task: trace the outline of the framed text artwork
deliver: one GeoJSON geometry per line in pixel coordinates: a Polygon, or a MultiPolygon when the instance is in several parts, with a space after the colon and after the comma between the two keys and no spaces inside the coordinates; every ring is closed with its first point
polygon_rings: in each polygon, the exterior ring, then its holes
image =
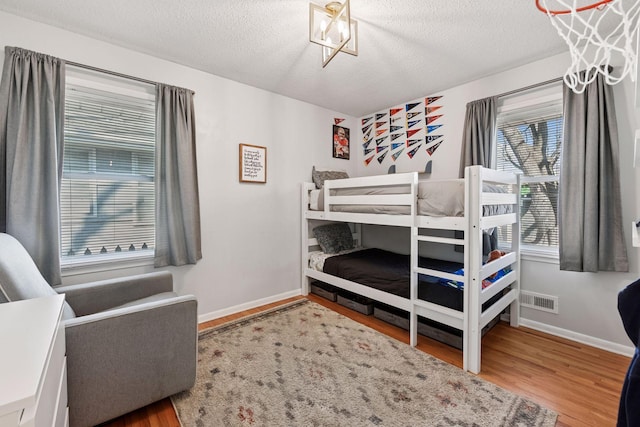
{"type": "Polygon", "coordinates": [[[350,159],[350,150],[349,129],[338,125],[333,125],[333,158],[350,159]]]}
{"type": "Polygon", "coordinates": [[[266,147],[244,144],[239,144],[239,178],[240,182],[266,183],[267,175],[267,151],[266,147]]]}

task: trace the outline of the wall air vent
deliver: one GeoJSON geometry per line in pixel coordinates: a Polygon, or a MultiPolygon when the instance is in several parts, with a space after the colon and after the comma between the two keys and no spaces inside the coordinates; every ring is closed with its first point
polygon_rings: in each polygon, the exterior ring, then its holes
{"type": "Polygon", "coordinates": [[[543,311],[558,314],[558,297],[549,295],[542,294],[521,290],[520,293],[520,303],[521,307],[525,307],[543,311]]]}

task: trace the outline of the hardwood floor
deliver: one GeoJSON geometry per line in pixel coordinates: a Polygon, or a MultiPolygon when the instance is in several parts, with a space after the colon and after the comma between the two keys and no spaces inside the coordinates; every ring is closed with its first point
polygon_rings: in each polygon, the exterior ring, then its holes
{"type": "MultiPolygon", "coordinates": [[[[596,427],[615,426],[620,392],[630,358],[619,355],[522,327],[513,328],[501,322],[483,337],[482,371],[479,376],[506,389],[527,397],[559,413],[557,427],[574,426],[591,426],[596,427]]],[[[156,403],[102,425],[110,427],[180,427],[169,398],[156,403]]],[[[314,295],[309,295],[308,299],[323,305],[396,339],[408,343],[409,337],[407,332],[370,316],[363,315],[314,295]]],[[[451,364],[462,367],[462,351],[419,335],[417,348],[451,364]]],[[[302,298],[297,297],[201,324],[198,328],[203,329],[276,306],[280,304],[302,298]]]]}

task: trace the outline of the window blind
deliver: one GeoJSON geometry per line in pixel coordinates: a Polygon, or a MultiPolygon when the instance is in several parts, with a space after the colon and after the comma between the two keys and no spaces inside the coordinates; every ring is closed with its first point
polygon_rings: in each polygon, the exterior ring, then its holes
{"type": "Polygon", "coordinates": [[[101,257],[123,257],[144,252],[152,254],[155,241],[154,225],[155,209],[154,181],[155,125],[155,100],[146,84],[119,81],[112,76],[93,75],[77,79],[69,78],[66,84],[63,175],[61,185],[61,203],[62,259],[63,265],[81,261],[94,261],[101,257]]]}
{"type": "MultiPolygon", "coordinates": [[[[557,250],[558,244],[557,210],[560,158],[563,128],[562,99],[554,101],[498,113],[496,143],[496,169],[523,173],[521,196],[521,233],[523,245],[543,249],[557,250]]],[[[510,228],[506,227],[501,233],[500,238],[510,242],[510,228]]]]}

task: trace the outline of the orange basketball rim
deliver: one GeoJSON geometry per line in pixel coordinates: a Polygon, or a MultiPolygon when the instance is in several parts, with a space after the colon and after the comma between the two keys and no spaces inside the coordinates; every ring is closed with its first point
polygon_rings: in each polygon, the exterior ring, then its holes
{"type": "MultiPolygon", "coordinates": [[[[570,9],[558,10],[554,10],[548,9],[542,5],[541,6],[540,0],[536,0],[536,7],[541,11],[548,14],[554,15],[558,15],[569,14],[574,12],[574,10],[570,9]]],[[[601,7],[614,0],[602,0],[591,4],[579,7],[575,7],[575,12],[581,12],[587,10],[601,7]]]]}

